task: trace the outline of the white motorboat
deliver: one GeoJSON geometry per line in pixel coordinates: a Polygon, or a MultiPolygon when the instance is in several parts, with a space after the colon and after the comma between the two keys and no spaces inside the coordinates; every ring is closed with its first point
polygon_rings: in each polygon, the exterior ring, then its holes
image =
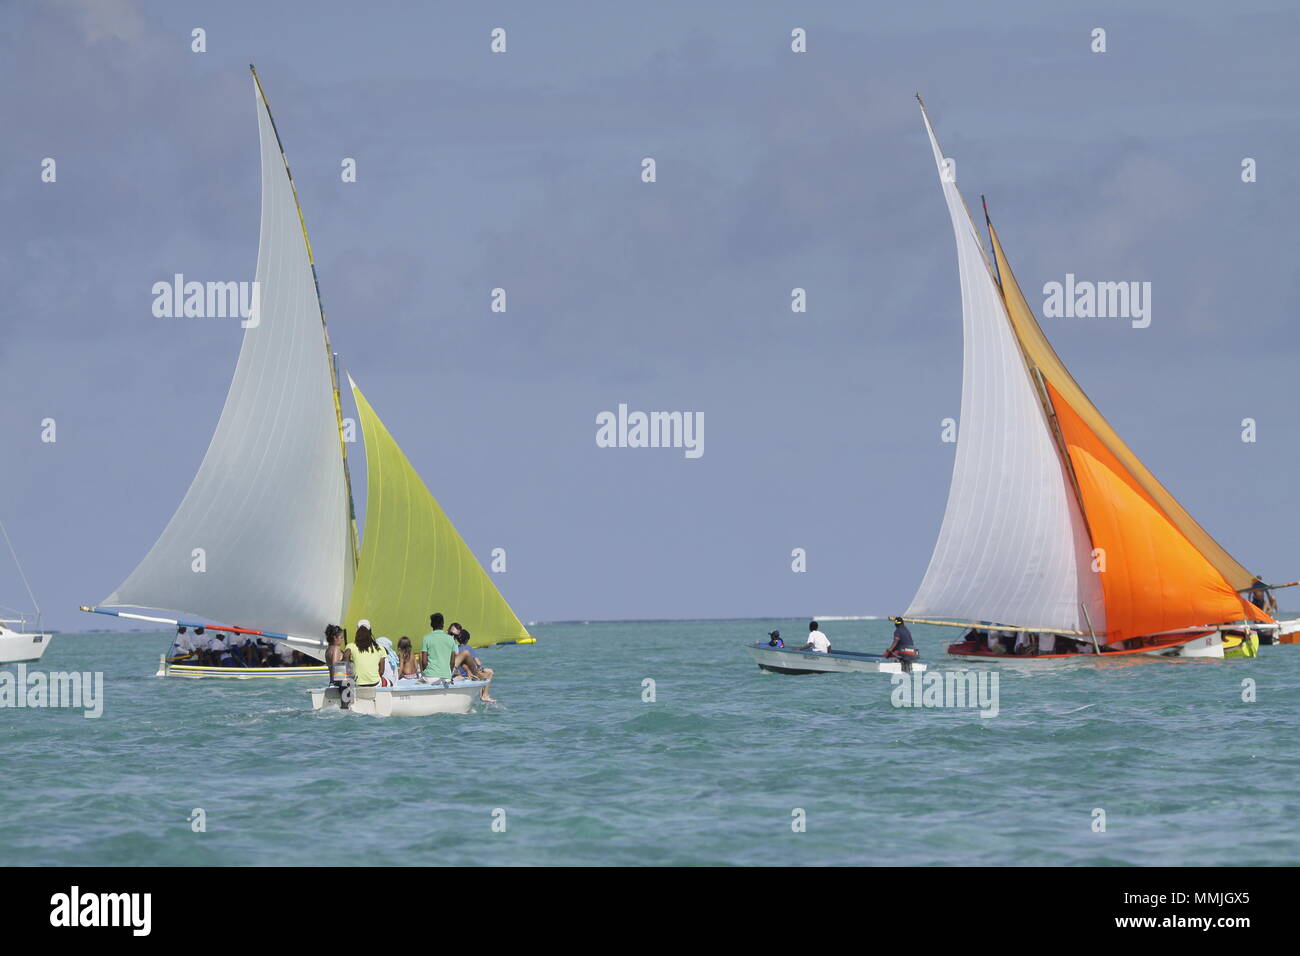
{"type": "Polygon", "coordinates": [[[390,687],[357,687],[351,684],[332,684],[323,688],[310,690],[314,710],[348,710],[358,714],[388,717],[430,716],[436,714],[464,714],[469,712],[488,682],[456,678],[451,680],[420,681],[405,679],[390,687]]]}
{"type": "MultiPolygon", "coordinates": [[[[746,645],[749,653],[760,669],[771,672],[789,674],[838,673],[899,673],[905,671],[904,663],[896,658],[887,658],[883,655],[835,650],[826,653],[809,650],[773,647],[763,641],[746,645]]],[[[927,669],[925,663],[911,660],[908,672],[921,672],[927,669]]]]}

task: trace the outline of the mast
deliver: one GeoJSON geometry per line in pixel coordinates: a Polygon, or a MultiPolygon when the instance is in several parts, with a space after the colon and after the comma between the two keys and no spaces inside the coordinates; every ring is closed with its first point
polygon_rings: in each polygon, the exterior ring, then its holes
{"type": "Polygon", "coordinates": [[[36,619],[35,624],[36,630],[40,631],[41,612],[34,593],[29,583],[17,554],[2,522],[0,522],[0,532],[4,538],[32,605],[36,619]]]}
{"type": "Polygon", "coordinates": [[[332,348],[319,285],[319,279],[312,249],[296,188],[273,114],[254,65],[250,63],[250,69],[271,124],[290,185],[304,241],[315,288],[332,388],[348,504],[353,570],[355,572],[359,558],[360,549],[355,506],[343,425],[342,406],[337,365],[337,355],[332,348]]]}
{"type": "MultiPolygon", "coordinates": [[[[992,231],[991,220],[988,213],[986,197],[981,193],[981,201],[984,213],[986,224],[986,228],[989,232],[990,248],[992,250],[992,231]]],[[[1000,293],[1003,293],[1001,276],[995,256],[992,262],[995,280],[1000,293]]],[[[1005,295],[1003,292],[1004,303],[1005,305],[1005,295]]]]}

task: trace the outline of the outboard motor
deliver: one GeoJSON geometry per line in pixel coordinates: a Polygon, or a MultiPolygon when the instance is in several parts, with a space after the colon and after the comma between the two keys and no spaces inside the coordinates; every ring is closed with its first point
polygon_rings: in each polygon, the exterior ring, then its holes
{"type": "Polygon", "coordinates": [[[356,681],[354,664],[350,661],[339,661],[331,666],[330,682],[332,686],[337,686],[340,691],[340,703],[341,709],[346,710],[350,709],[356,699],[356,681]]]}

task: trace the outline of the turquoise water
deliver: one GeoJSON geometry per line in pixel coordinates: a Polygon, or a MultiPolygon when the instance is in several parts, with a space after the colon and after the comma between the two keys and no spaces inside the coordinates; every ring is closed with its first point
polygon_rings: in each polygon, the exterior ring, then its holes
{"type": "MultiPolygon", "coordinates": [[[[0,864],[1185,864],[1216,865],[1295,864],[1300,857],[1300,752],[1300,646],[1264,647],[1256,661],[1069,663],[1038,671],[1010,664],[998,668],[1000,714],[990,720],[972,710],[895,708],[888,675],[783,676],[760,673],[740,645],[774,627],[795,636],[804,630],[794,621],[696,621],[537,626],[538,645],[487,649],[500,706],[470,715],[398,720],[312,712],[304,681],[159,680],[152,676],[168,635],[57,635],[38,669],[103,671],[106,701],[100,720],[57,709],[0,710],[0,864]],[[1257,703],[1242,702],[1242,680],[1256,681],[1257,703]],[[191,831],[193,809],[206,813],[206,832],[191,831]],[[1106,811],[1106,832],[1093,832],[1094,807],[1106,811]],[[644,678],[655,680],[655,702],[643,702],[644,678]],[[806,814],[806,831],[792,831],[796,807],[806,814]],[[492,829],[495,809],[505,810],[505,832],[492,829]]],[[[845,649],[882,650],[888,627],[874,621],[826,624],[833,642],[845,649]]],[[[947,631],[916,629],[924,658],[944,669],[963,665],[941,660],[947,631]]]]}

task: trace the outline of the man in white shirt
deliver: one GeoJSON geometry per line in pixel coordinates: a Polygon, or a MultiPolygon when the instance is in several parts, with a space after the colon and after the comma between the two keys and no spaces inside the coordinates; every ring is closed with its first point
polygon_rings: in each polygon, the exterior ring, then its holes
{"type": "Polygon", "coordinates": [[[175,638],[172,651],[172,660],[192,658],[198,647],[196,642],[186,627],[180,627],[175,638]]]}
{"type": "Polygon", "coordinates": [[[809,650],[820,653],[829,653],[832,647],[824,634],[820,632],[818,622],[814,620],[809,623],[809,630],[808,643],[796,650],[809,650]]]}
{"type": "Polygon", "coordinates": [[[222,666],[222,658],[227,654],[228,648],[224,636],[219,632],[213,631],[210,635],[204,647],[207,652],[210,656],[210,661],[213,666],[222,666]]]}

